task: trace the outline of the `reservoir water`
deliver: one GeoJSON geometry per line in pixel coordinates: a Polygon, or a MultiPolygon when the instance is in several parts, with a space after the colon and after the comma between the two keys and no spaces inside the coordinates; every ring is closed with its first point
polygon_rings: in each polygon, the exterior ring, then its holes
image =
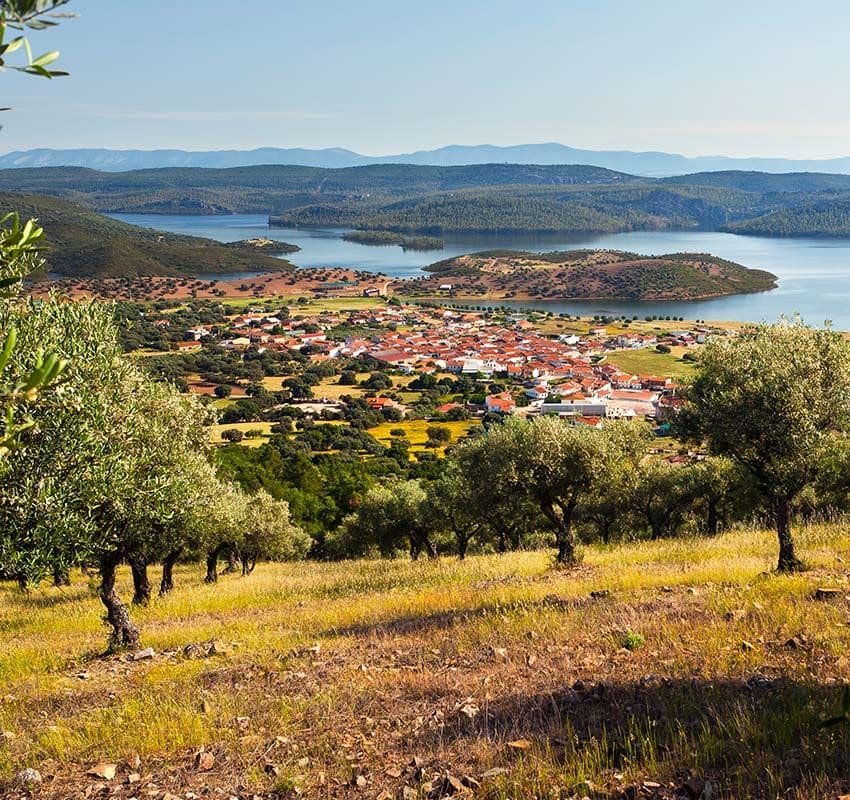
{"type": "Polygon", "coordinates": [[[752,267],[765,269],[779,276],[779,288],[768,292],[697,301],[639,302],[591,301],[524,301],[520,303],[497,303],[579,314],[625,314],[674,316],[715,320],[772,321],[782,314],[800,313],[808,323],[820,325],[828,319],[838,329],[850,330],[850,239],[808,238],[783,239],[745,236],[705,231],[647,231],[598,235],[446,235],[446,249],[428,252],[404,251],[398,246],[376,247],[343,241],[341,229],[289,229],[269,228],[264,215],[202,216],[115,214],[115,218],[154,229],[229,241],[264,236],[298,245],[302,250],[286,258],[300,267],[347,267],[382,273],[394,277],[411,277],[421,274],[422,267],[441,259],[478,250],[502,248],[537,251],[566,250],[586,247],[625,250],[645,254],[681,252],[705,252],[752,267]]]}

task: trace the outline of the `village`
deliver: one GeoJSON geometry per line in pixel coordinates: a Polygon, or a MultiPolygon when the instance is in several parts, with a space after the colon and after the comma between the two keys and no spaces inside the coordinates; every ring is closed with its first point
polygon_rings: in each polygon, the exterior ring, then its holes
{"type": "MultiPolygon", "coordinates": [[[[485,311],[377,301],[369,308],[348,308],[342,300],[336,308],[328,307],[311,314],[311,306],[282,308],[250,308],[230,318],[226,326],[199,325],[185,330],[185,339],[174,344],[176,352],[193,353],[210,346],[240,353],[272,351],[303,353],[314,365],[336,360],[363,363],[362,371],[376,368],[400,376],[466,376],[482,386],[481,402],[450,400],[433,408],[438,416],[462,407],[472,415],[555,414],[577,424],[601,426],[609,419],[643,419],[655,424],[660,434],[681,403],[678,382],[669,374],[623,368],[617,362],[633,363],[635,354],[669,354],[674,349],[685,354],[699,347],[716,328],[695,323],[678,330],[646,325],[630,330],[628,321],[611,324],[576,319],[562,333],[554,333],[550,315],[485,311]]],[[[404,403],[370,390],[365,399],[373,409],[396,408],[404,417],[409,410],[404,403]]],[[[316,386],[311,403],[337,407],[343,403],[337,391],[323,393],[324,386],[316,386]]],[[[196,390],[209,394],[210,386],[195,386],[196,390]]],[[[240,386],[233,386],[233,398],[240,396],[240,386]]],[[[670,355],[670,364],[682,360],[670,355]]],[[[156,322],[167,326],[167,317],[156,322]]]]}

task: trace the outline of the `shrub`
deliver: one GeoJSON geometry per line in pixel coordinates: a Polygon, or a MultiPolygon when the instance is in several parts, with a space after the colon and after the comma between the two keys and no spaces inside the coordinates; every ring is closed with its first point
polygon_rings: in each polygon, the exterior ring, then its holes
{"type": "Polygon", "coordinates": [[[626,649],[630,651],[636,650],[643,646],[645,642],[645,638],[642,634],[631,631],[627,631],[623,637],[622,646],[626,649]]]}

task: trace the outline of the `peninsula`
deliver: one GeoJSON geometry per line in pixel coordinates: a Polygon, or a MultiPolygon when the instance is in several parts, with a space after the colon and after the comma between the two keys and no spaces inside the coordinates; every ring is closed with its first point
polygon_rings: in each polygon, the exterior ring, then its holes
{"type": "Polygon", "coordinates": [[[404,291],[419,296],[429,296],[449,293],[453,296],[486,299],[531,299],[692,300],[776,289],[776,276],[764,270],[753,269],[704,253],[678,253],[662,255],[648,255],[608,250],[582,250],[541,253],[502,250],[467,254],[437,262],[426,268],[431,276],[406,283],[404,291]]]}

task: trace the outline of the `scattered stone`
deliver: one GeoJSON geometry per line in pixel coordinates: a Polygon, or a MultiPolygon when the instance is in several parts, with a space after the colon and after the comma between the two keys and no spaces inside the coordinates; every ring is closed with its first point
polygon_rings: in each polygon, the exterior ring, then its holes
{"type": "Polygon", "coordinates": [[[590,592],[590,597],[597,600],[602,599],[609,597],[611,593],[610,590],[595,590],[590,592]]]}
{"type": "Polygon", "coordinates": [[[503,767],[494,767],[482,773],[481,778],[484,781],[493,779],[508,773],[507,769],[503,767]]]}
{"type": "Polygon", "coordinates": [[[153,647],[148,647],[133,654],[133,661],[139,661],[148,659],[152,659],[155,655],[155,651],[153,647]]]}
{"type": "Polygon", "coordinates": [[[507,661],[508,655],[507,648],[495,647],[492,649],[494,657],[497,661],[507,661]]]}
{"type": "Polygon", "coordinates": [[[419,790],[409,786],[404,786],[402,790],[402,800],[418,800],[420,796],[419,790]]]}
{"type": "Polygon", "coordinates": [[[136,772],[129,774],[127,778],[129,784],[134,784],[140,782],[140,774],[136,772]]]}
{"type": "Polygon", "coordinates": [[[204,750],[200,750],[195,755],[195,768],[201,771],[208,771],[213,768],[215,761],[214,755],[208,751],[204,750]]]}
{"type": "Polygon", "coordinates": [[[460,780],[447,772],[442,776],[438,776],[432,783],[432,787],[428,797],[434,800],[445,797],[460,794],[466,794],[470,791],[460,780]]]}
{"type": "Polygon", "coordinates": [[[369,784],[365,776],[361,774],[362,775],[357,775],[354,781],[354,785],[362,789],[364,788],[369,784]]]}
{"type": "Polygon", "coordinates": [[[479,712],[479,709],[474,703],[468,702],[459,708],[460,712],[466,716],[470,719],[474,719],[479,712]]]}
{"type": "Polygon", "coordinates": [[[37,770],[33,768],[24,768],[17,772],[15,779],[17,784],[23,787],[42,783],[43,779],[41,773],[37,770]]]}
{"type": "Polygon", "coordinates": [[[692,800],[700,800],[702,797],[706,787],[706,781],[699,778],[691,778],[683,784],[682,789],[692,800]]]}
{"type": "Polygon", "coordinates": [[[741,649],[745,651],[751,651],[755,649],[754,645],[746,640],[741,642],[741,649]]]}
{"type": "Polygon", "coordinates": [[[810,645],[804,634],[797,634],[789,639],[784,643],[784,647],[788,649],[810,649],[810,645]]]}
{"type": "Polygon", "coordinates": [[[88,775],[101,778],[105,780],[110,781],[114,779],[116,772],[116,765],[104,762],[100,762],[87,772],[88,775]]]}
{"type": "Polygon", "coordinates": [[[210,644],[207,650],[207,654],[211,656],[218,655],[226,655],[231,652],[230,648],[224,643],[218,640],[213,640],[210,644]]]}
{"type": "Polygon", "coordinates": [[[532,746],[532,742],[526,739],[518,739],[507,743],[510,748],[523,751],[528,749],[532,746]]]}
{"type": "Polygon", "coordinates": [[[526,662],[529,667],[533,666],[536,662],[537,661],[537,657],[536,655],[532,653],[527,656],[526,662]]]}
{"type": "Polygon", "coordinates": [[[390,767],[385,770],[387,776],[394,778],[400,778],[403,773],[402,769],[395,767],[390,767]]]}
{"type": "Polygon", "coordinates": [[[92,678],[91,677],[90,673],[86,671],[83,671],[76,674],[76,677],[81,680],[89,680],[92,678]]]}
{"type": "Polygon", "coordinates": [[[813,597],[814,599],[820,601],[826,601],[838,599],[843,595],[840,589],[820,587],[815,590],[813,597]]]}
{"type": "Polygon", "coordinates": [[[201,657],[205,653],[202,647],[193,643],[191,643],[186,645],[183,649],[183,656],[188,659],[201,657]]]}

